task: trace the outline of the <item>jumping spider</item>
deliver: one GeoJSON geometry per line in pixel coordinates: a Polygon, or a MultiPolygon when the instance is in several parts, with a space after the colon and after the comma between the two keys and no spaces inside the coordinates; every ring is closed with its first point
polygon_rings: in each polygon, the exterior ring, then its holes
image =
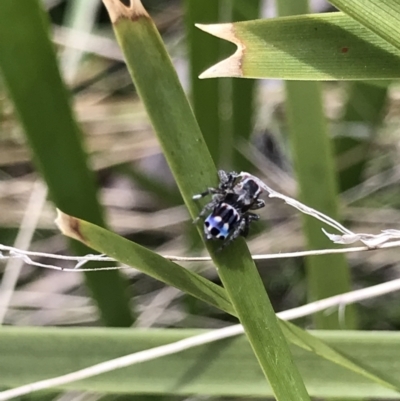
{"type": "Polygon", "coordinates": [[[265,206],[265,202],[259,198],[262,191],[260,186],[251,175],[239,174],[235,172],[228,173],[220,169],[218,173],[220,181],[218,188],[209,188],[202,193],[193,196],[193,199],[200,199],[208,195],[212,195],[212,200],[206,204],[194,222],[195,223],[209,211],[212,210],[211,214],[204,220],[204,231],[206,239],[216,239],[224,241],[221,249],[240,236],[247,237],[249,228],[251,222],[259,219],[258,215],[249,211],[259,209],[265,206]]]}

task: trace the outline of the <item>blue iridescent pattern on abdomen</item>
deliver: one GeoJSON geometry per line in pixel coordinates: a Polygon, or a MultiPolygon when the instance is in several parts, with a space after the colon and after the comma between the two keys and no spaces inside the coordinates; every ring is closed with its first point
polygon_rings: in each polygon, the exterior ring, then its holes
{"type": "Polygon", "coordinates": [[[206,220],[210,225],[210,227],[214,227],[218,229],[220,234],[226,238],[228,236],[230,225],[225,223],[227,222],[223,220],[222,221],[220,216],[218,216],[210,215],[206,220]]]}

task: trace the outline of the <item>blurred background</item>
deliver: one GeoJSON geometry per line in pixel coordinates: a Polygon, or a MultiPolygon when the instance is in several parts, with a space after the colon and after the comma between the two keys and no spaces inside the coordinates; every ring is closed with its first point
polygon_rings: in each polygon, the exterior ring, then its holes
{"type": "MultiPolygon", "coordinates": [[[[284,9],[273,1],[199,0],[142,1],[158,27],[191,102],[216,166],[231,171],[250,171],[277,191],[301,199],[307,204],[340,219],[348,227],[355,232],[378,233],[383,229],[397,228],[399,212],[399,145],[400,89],[397,82],[327,82],[312,88],[291,86],[277,80],[197,79],[201,72],[234,51],[234,47],[194,28],[193,24],[235,21],[277,16],[284,9]],[[312,131],[325,136],[323,153],[314,139],[303,149],[304,142],[294,139],[299,126],[304,139],[312,131]],[[295,119],[296,95],[305,108],[301,111],[303,126],[295,119]],[[322,164],[327,177],[305,173],[310,166],[319,172],[322,164]],[[313,92],[321,102],[309,102],[308,91],[313,92]],[[314,122],[323,120],[323,132],[314,122]],[[318,116],[319,108],[325,117],[318,116]]],[[[121,52],[115,40],[106,10],[99,0],[42,0],[51,23],[51,33],[64,80],[72,97],[74,112],[82,132],[89,165],[94,172],[107,225],[113,231],[161,254],[187,256],[204,254],[198,234],[194,228],[158,144],[147,116],[126,69],[121,52]]],[[[44,163],[30,146],[0,77],[0,243],[47,253],[70,254],[69,242],[56,230],[54,205],[41,184],[36,166],[44,163]]],[[[348,290],[364,287],[400,277],[397,250],[389,250],[373,253],[354,253],[344,257],[277,259],[257,263],[276,312],[348,290]]],[[[4,264],[0,267],[1,324],[21,326],[102,326],[96,303],[87,289],[83,274],[54,271],[25,265],[10,278],[4,264]]],[[[120,273],[128,279],[130,305],[135,327],[218,328],[235,321],[232,317],[132,269],[124,269],[120,273]]],[[[252,253],[275,253],[329,247],[318,226],[313,228],[293,209],[275,200],[266,200],[267,206],[260,211],[261,219],[252,226],[248,243],[252,253]]],[[[304,328],[351,328],[395,330],[400,327],[400,306],[394,294],[346,309],[346,318],[333,311],[297,322],[304,328]]],[[[218,283],[219,279],[211,263],[191,262],[184,265],[218,283]]],[[[56,185],[61,191],[65,182],[80,172],[67,169],[57,172],[56,185]]],[[[311,12],[333,12],[329,4],[321,0],[310,2],[311,12]]],[[[59,261],[58,266],[72,267],[70,263],[59,261]]],[[[63,148],[59,150],[52,158],[62,157],[63,148]]],[[[55,263],[42,257],[42,263],[55,263]]]]}

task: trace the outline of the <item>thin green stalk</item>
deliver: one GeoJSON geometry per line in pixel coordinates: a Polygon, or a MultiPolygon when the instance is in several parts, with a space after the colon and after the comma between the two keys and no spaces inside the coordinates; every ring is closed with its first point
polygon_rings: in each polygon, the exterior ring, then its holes
{"type": "MultiPolygon", "coordinates": [[[[301,201],[306,204],[336,219],[338,215],[337,192],[338,191],[332,152],[332,147],[322,105],[322,94],[320,84],[316,82],[292,81],[286,81],[286,104],[290,139],[294,164],[299,186],[301,201]]],[[[344,255],[327,255],[320,257],[306,257],[306,262],[308,286],[308,299],[312,301],[345,292],[350,290],[350,277],[347,263],[344,255]]],[[[316,314],[314,320],[317,328],[331,329],[336,328],[355,328],[355,317],[353,308],[346,308],[345,319],[341,321],[338,310],[329,314],[323,313],[316,314]]],[[[321,231],[319,222],[305,215],[302,222],[309,249],[321,249],[330,247],[331,243],[321,231]]],[[[290,4],[284,0],[278,0],[278,9],[281,16],[296,13],[308,13],[308,0],[300,0],[290,4]]]]}
{"type": "MultiPolygon", "coordinates": [[[[221,42],[207,35],[195,28],[196,21],[203,21],[206,23],[216,23],[220,21],[221,7],[221,0],[184,0],[185,13],[186,43],[188,55],[190,78],[190,97],[193,110],[214,163],[220,164],[223,151],[221,132],[223,128],[221,120],[221,89],[218,80],[200,80],[198,76],[204,68],[208,68],[214,60],[220,58],[221,48],[221,42]]],[[[204,248],[192,225],[187,225],[185,236],[188,250],[194,251],[204,248]]]]}
{"type": "MultiPolygon", "coordinates": [[[[236,79],[232,79],[232,127],[234,143],[234,150],[232,166],[236,171],[252,171],[253,167],[252,163],[239,152],[237,148],[241,141],[249,141],[253,131],[255,102],[254,103],[255,90],[257,81],[253,80],[236,79]]],[[[253,20],[259,18],[260,8],[260,0],[252,0],[248,2],[241,0],[232,0],[232,21],[236,21],[253,20]]]]}
{"type": "Polygon", "coordinates": [[[220,43],[217,39],[207,35],[195,28],[195,23],[201,21],[205,23],[215,23],[219,22],[220,12],[220,0],[185,0],[185,18],[190,71],[191,99],[193,110],[208,148],[215,163],[219,163],[221,147],[220,138],[221,135],[219,83],[217,80],[200,80],[198,77],[203,70],[211,65],[220,55],[220,43]]]}
{"type": "MultiPolygon", "coordinates": [[[[64,20],[64,25],[69,28],[77,32],[82,32],[88,34],[93,30],[97,14],[101,4],[96,0],[87,0],[83,1],[77,0],[68,0],[64,20]]],[[[61,53],[61,65],[63,69],[65,78],[67,82],[72,82],[76,77],[84,52],[69,46],[66,46],[61,53]]]]}
{"type": "Polygon", "coordinates": [[[347,86],[349,94],[343,118],[340,122],[339,130],[340,128],[339,136],[334,139],[336,155],[336,162],[339,173],[340,192],[345,191],[361,183],[363,178],[363,174],[370,155],[369,151],[377,128],[380,124],[384,115],[383,110],[386,104],[387,92],[387,85],[375,85],[374,83],[362,82],[354,82],[347,86]],[[361,131],[364,135],[356,135],[361,131]]]}

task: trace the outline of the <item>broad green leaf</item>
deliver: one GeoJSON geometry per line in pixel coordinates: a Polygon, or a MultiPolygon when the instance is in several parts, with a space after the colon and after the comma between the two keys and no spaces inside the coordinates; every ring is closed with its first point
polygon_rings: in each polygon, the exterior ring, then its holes
{"type": "MultiPolygon", "coordinates": [[[[62,389],[123,394],[169,394],[187,396],[193,394],[218,397],[263,397],[272,396],[272,390],[264,379],[263,374],[245,336],[239,336],[198,347],[176,354],[72,383],[62,389]]],[[[0,353],[2,360],[0,367],[0,387],[9,388],[64,374],[121,356],[180,340],[186,337],[204,333],[204,330],[159,330],[82,328],[36,328],[4,327],[0,332],[0,353]]],[[[312,397],[327,398],[399,399],[399,394],[394,392],[322,359],[297,347],[292,347],[292,352],[306,383],[312,397]]],[[[392,377],[400,377],[400,334],[395,332],[345,332],[326,331],[310,333],[340,352],[361,360],[366,364],[373,365],[376,371],[382,374],[389,372],[392,377]]]]}
{"type": "MultiPolygon", "coordinates": [[[[104,0],[110,14],[116,36],[125,56],[129,70],[139,94],[146,108],[169,165],[192,217],[199,213],[199,205],[192,200],[193,195],[216,183],[217,175],[210,155],[206,147],[199,128],[158,32],[139,0],[133,1],[129,9],[116,0],[104,0]]],[[[243,240],[239,240],[228,250],[215,254],[215,244],[207,244],[217,266],[220,277],[247,335],[261,366],[271,385],[278,400],[309,400],[304,384],[296,367],[293,362],[287,343],[280,329],[275,315],[255,265],[243,240]]]]}
{"type": "Polygon", "coordinates": [[[220,77],[270,78],[297,80],[332,80],[387,79],[400,77],[400,51],[393,46],[344,13],[326,13],[243,22],[215,25],[199,25],[200,29],[236,44],[239,48],[234,55],[212,67],[202,74],[201,78],[220,77]]]}
{"type": "MultiPolygon", "coordinates": [[[[60,213],[57,222],[63,233],[79,240],[97,251],[115,258],[122,263],[132,266],[144,273],[175,287],[235,316],[236,314],[226,292],[223,288],[200,276],[132,242],[93,224],[60,213]]],[[[309,333],[287,322],[279,321],[280,326],[288,342],[299,346],[345,368],[358,373],[387,387],[400,389],[400,384],[369,368],[354,360],[348,358],[309,333]]]]}
{"type": "Polygon", "coordinates": [[[394,46],[400,49],[400,28],[399,24],[400,16],[400,2],[396,0],[327,0],[332,4],[362,24],[394,46]]]}
{"type": "MultiPolygon", "coordinates": [[[[16,2],[12,0],[2,0],[0,4],[0,71],[28,140],[37,166],[46,181],[52,199],[57,206],[67,212],[104,226],[102,211],[97,199],[95,180],[87,165],[87,157],[82,146],[82,134],[73,116],[67,91],[61,79],[53,46],[48,34],[49,24],[38,0],[25,0],[16,2]]],[[[86,273],[86,280],[92,295],[97,302],[104,320],[109,326],[130,326],[132,320],[127,293],[127,284],[116,271],[107,271],[99,273],[86,273]]],[[[75,242],[72,249],[81,254],[88,254],[88,249],[75,242]]]]}

